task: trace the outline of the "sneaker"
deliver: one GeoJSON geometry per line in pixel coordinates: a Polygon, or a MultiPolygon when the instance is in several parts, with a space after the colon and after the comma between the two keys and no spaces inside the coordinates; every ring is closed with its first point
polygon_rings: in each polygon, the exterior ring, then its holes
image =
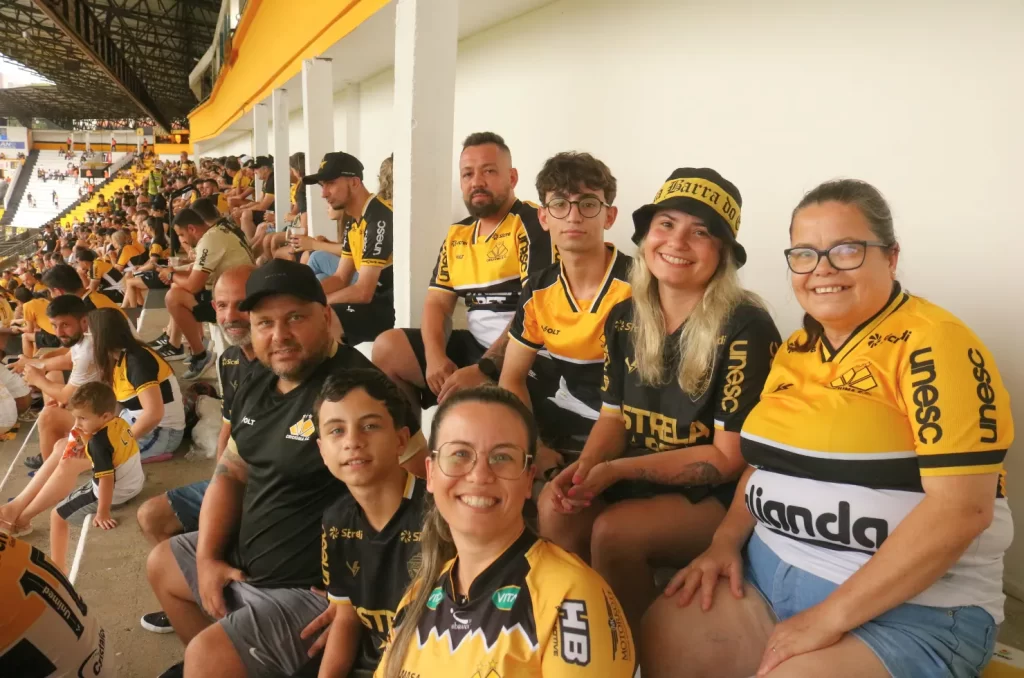
{"type": "Polygon", "coordinates": [[[153,348],[157,348],[169,342],[169,335],[164,331],[161,335],[152,341],[147,343],[147,345],[153,348]]]}
{"type": "Polygon", "coordinates": [[[201,357],[194,356],[188,360],[189,368],[183,375],[183,379],[188,380],[195,380],[200,378],[203,374],[214,362],[213,352],[206,350],[201,357]]]}
{"type": "Polygon", "coordinates": [[[175,347],[168,342],[154,349],[158,355],[159,355],[169,362],[183,360],[185,356],[185,351],[183,346],[175,347]]]}
{"type": "Polygon", "coordinates": [[[155,633],[162,634],[173,633],[173,628],[165,612],[159,611],[157,612],[149,613],[143,616],[140,621],[141,626],[146,630],[155,633]]]}
{"type": "Polygon", "coordinates": [[[27,457],[24,461],[24,465],[30,469],[34,470],[38,470],[43,464],[43,460],[41,454],[38,454],[27,457]]]}
{"type": "Polygon", "coordinates": [[[183,678],[184,674],[184,662],[179,662],[162,673],[158,678],[183,678]]]}

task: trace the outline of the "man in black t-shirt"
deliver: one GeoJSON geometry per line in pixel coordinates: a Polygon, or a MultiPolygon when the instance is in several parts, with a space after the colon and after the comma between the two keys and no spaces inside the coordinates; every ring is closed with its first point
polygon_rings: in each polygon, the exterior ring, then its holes
{"type": "Polygon", "coordinates": [[[377,667],[402,595],[421,564],[420,545],[426,495],[425,482],[400,467],[399,458],[409,438],[406,400],[395,384],[377,370],[351,370],[347,375],[327,378],[315,409],[320,449],[328,469],[348,486],[350,493],[342,496],[324,513],[321,539],[323,582],[331,607],[301,635],[308,638],[324,625],[331,624],[327,637],[320,640],[325,646],[320,675],[347,676],[353,668],[371,671],[377,667]]]}
{"type": "MultiPolygon", "coordinates": [[[[348,489],[324,466],[316,442],[313,406],[326,377],[357,367],[373,368],[357,350],[337,344],[329,335],[329,312],[323,290],[311,269],[297,262],[276,259],[252,272],[246,286],[246,298],[239,308],[250,313],[253,349],[262,366],[249,371],[238,386],[231,409],[231,436],[204,497],[199,532],[180,535],[155,547],[147,561],[150,581],[178,636],[187,644],[185,674],[193,663],[216,667],[218,676],[264,676],[293,675],[306,664],[310,642],[301,640],[299,633],[326,609],[326,600],[308,590],[322,582],[319,552],[322,512],[348,489]],[[212,626],[204,610],[218,622],[212,626]]],[[[424,443],[417,424],[407,449],[417,453],[424,443]]]]}

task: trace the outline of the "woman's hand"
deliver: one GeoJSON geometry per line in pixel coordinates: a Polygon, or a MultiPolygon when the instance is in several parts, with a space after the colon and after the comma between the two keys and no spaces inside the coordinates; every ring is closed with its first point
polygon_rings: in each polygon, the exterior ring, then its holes
{"type": "Polygon", "coordinates": [[[588,506],[593,499],[597,499],[603,491],[621,479],[616,470],[615,466],[609,460],[596,465],[583,476],[577,473],[573,480],[573,487],[568,490],[569,499],[586,501],[588,506]]]}
{"type": "Polygon", "coordinates": [[[832,646],[843,637],[845,630],[837,623],[836,616],[829,613],[826,601],[808,609],[776,625],[767,643],[765,652],[756,675],[760,678],[767,675],[786,660],[798,655],[819,650],[832,646]]]}
{"type": "Polygon", "coordinates": [[[670,581],[663,594],[669,597],[679,594],[677,601],[680,608],[690,604],[695,595],[699,590],[702,611],[709,611],[712,605],[714,593],[720,578],[728,578],[730,590],[736,599],[743,598],[743,564],[740,544],[716,536],[707,550],[678,572],[670,581]]]}
{"type": "Polygon", "coordinates": [[[574,478],[585,478],[587,466],[580,465],[583,460],[577,460],[566,467],[550,481],[549,485],[552,489],[552,500],[555,510],[564,514],[574,514],[589,506],[589,501],[570,498],[568,493],[573,486],[574,478]],[[581,467],[585,470],[580,471],[581,467]]]}

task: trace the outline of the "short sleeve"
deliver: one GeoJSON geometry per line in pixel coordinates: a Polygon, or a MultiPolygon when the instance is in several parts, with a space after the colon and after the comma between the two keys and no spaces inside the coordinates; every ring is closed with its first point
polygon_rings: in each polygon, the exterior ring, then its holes
{"type": "Polygon", "coordinates": [[[393,250],[393,212],[378,200],[374,199],[364,218],[362,264],[377,267],[384,267],[392,264],[393,250]]]}
{"type": "Polygon", "coordinates": [[[199,241],[196,248],[196,259],[192,270],[197,270],[211,275],[217,268],[221,260],[225,253],[225,247],[222,246],[218,247],[215,239],[216,229],[210,229],[199,241]]]}
{"type": "Polygon", "coordinates": [[[434,268],[430,284],[430,288],[434,288],[452,292],[455,291],[451,281],[451,277],[449,265],[449,249],[450,239],[446,237],[439,250],[437,261],[434,268]]]}
{"type": "Polygon", "coordinates": [[[556,610],[557,618],[552,626],[552,635],[545,644],[542,660],[542,673],[545,678],[569,678],[597,676],[604,678],[630,678],[635,674],[637,658],[631,632],[620,604],[612,591],[594,571],[587,571],[586,576],[574,577],[556,610]]]}
{"type": "Polygon", "coordinates": [[[533,294],[533,284],[531,279],[526,282],[520,295],[517,309],[509,329],[509,337],[535,352],[541,350],[544,346],[543,334],[536,316],[537,304],[533,294]]]}
{"type": "Polygon", "coordinates": [[[628,307],[628,303],[620,304],[613,308],[606,320],[603,338],[604,348],[603,378],[601,391],[602,411],[621,412],[624,396],[624,379],[623,366],[627,357],[625,342],[628,341],[631,322],[626,319],[628,307]]]}
{"type": "Polygon", "coordinates": [[[739,433],[748,414],[758,403],[770,370],[773,358],[781,342],[779,332],[767,312],[757,309],[741,307],[730,321],[726,336],[717,360],[718,367],[714,382],[716,386],[714,424],[716,429],[739,433]]]}
{"type": "Polygon", "coordinates": [[[130,261],[132,256],[132,249],[128,246],[124,246],[118,254],[118,265],[121,266],[127,265],[130,261]]]}
{"type": "Polygon", "coordinates": [[[972,331],[959,323],[947,322],[933,327],[913,330],[907,342],[906,359],[900,370],[899,388],[914,435],[921,476],[946,476],[996,473],[1001,471],[1004,458],[1014,436],[1009,396],[992,355],[972,331]]]}
{"type": "Polygon", "coordinates": [[[137,350],[128,352],[125,357],[125,371],[127,379],[137,393],[151,387],[159,385],[159,364],[156,358],[148,351],[137,350]]]}
{"type": "Polygon", "coordinates": [[[350,241],[350,234],[353,229],[358,227],[359,222],[352,222],[345,229],[343,234],[341,243],[342,247],[341,257],[351,259],[353,256],[350,241]]]}
{"type": "Polygon", "coordinates": [[[115,473],[114,460],[114,447],[109,437],[111,433],[109,425],[92,437],[87,444],[87,451],[93,466],[93,475],[96,480],[115,473]]]}

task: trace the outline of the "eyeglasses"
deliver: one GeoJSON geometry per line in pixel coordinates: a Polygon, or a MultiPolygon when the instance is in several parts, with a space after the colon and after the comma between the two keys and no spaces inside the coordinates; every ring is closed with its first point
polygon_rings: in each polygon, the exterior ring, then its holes
{"type": "MultiPolygon", "coordinates": [[[[477,465],[478,453],[474,448],[466,443],[457,441],[443,444],[433,453],[440,469],[445,475],[456,478],[466,476],[477,465]]],[[[522,476],[529,464],[532,457],[525,450],[513,445],[499,445],[487,452],[487,465],[496,477],[508,480],[515,480],[522,476]]]]}
{"type": "Polygon", "coordinates": [[[573,205],[576,205],[581,216],[585,218],[592,218],[597,216],[603,207],[610,207],[610,205],[595,197],[586,197],[578,201],[572,201],[562,198],[554,198],[544,205],[552,217],[559,219],[563,219],[568,216],[573,205]]]}
{"type": "Polygon", "coordinates": [[[868,247],[878,247],[884,249],[890,249],[890,245],[875,241],[846,241],[834,245],[824,250],[819,250],[809,247],[795,247],[784,250],[788,265],[791,271],[798,274],[805,274],[813,272],[817,267],[822,256],[826,256],[831,266],[837,270],[855,270],[863,265],[868,247]]]}

